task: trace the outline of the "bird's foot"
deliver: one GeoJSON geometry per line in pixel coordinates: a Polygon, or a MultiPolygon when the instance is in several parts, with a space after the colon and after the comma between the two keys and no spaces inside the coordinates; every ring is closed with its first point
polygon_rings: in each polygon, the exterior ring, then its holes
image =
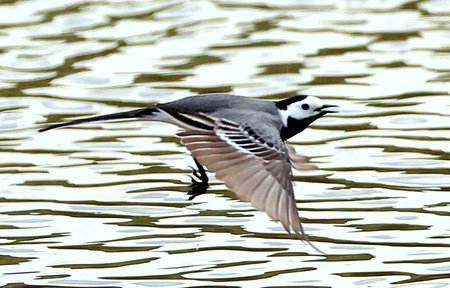
{"type": "Polygon", "coordinates": [[[191,176],[191,180],[192,184],[189,186],[192,187],[190,191],[188,191],[188,195],[190,195],[189,200],[193,200],[196,197],[207,192],[208,184],[208,180],[209,180],[203,167],[199,166],[198,172],[196,169],[192,168],[193,172],[193,176],[191,176]]]}

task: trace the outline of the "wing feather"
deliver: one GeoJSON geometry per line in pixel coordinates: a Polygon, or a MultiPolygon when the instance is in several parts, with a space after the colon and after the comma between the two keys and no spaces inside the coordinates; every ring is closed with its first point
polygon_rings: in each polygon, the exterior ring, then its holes
{"type": "Polygon", "coordinates": [[[276,180],[272,178],[267,177],[262,173],[261,172],[262,177],[266,177],[265,178],[260,180],[261,185],[264,183],[261,183],[265,180],[271,182],[267,185],[270,189],[262,189],[261,192],[253,194],[251,201],[256,209],[263,211],[265,211],[265,207],[268,195],[272,193],[277,193],[276,190],[280,188],[278,187],[280,186],[276,185],[276,180]]]}
{"type": "Polygon", "coordinates": [[[270,218],[280,221],[284,228],[289,233],[293,232],[305,240],[316,249],[308,240],[303,230],[298,213],[291,180],[292,174],[292,166],[295,165],[301,168],[309,167],[306,157],[298,156],[293,148],[289,146],[270,144],[273,142],[266,142],[264,135],[247,126],[238,124],[228,120],[211,117],[204,117],[197,120],[194,115],[182,115],[188,117],[192,122],[215,126],[212,130],[190,130],[177,134],[196,159],[210,171],[215,173],[217,178],[223,180],[226,186],[235,193],[241,200],[251,202],[256,209],[266,212],[270,218]]]}
{"type": "Polygon", "coordinates": [[[188,149],[194,151],[200,149],[211,148],[209,149],[216,148],[226,148],[230,145],[224,142],[211,142],[201,141],[203,142],[187,143],[186,144],[186,145],[188,149]]]}
{"type": "MultiPolygon", "coordinates": [[[[265,210],[263,211],[266,211],[270,218],[282,221],[281,220],[278,213],[278,210],[280,198],[282,191],[281,187],[277,186],[271,193],[268,193],[266,200],[265,206],[265,210]]],[[[282,222],[283,226],[286,224],[282,222]]]]}
{"type": "Polygon", "coordinates": [[[291,164],[296,170],[301,171],[307,171],[316,170],[317,166],[314,164],[310,163],[309,159],[305,156],[297,154],[294,147],[290,146],[291,145],[286,145],[286,146],[291,164]]]}
{"type": "Polygon", "coordinates": [[[201,141],[216,142],[222,142],[221,138],[217,136],[189,136],[184,139],[184,143],[193,143],[201,141]]]}
{"type": "Polygon", "coordinates": [[[282,197],[280,194],[278,197],[278,216],[280,220],[280,221],[285,229],[289,234],[291,233],[289,217],[288,216],[289,211],[288,202],[288,197],[282,197]]]}
{"type": "MultiPolygon", "coordinates": [[[[196,150],[195,152],[198,157],[212,155],[219,154],[223,155],[227,155],[230,153],[235,153],[236,151],[236,149],[232,147],[225,147],[227,148],[217,149],[212,149],[208,148],[196,150]]],[[[192,154],[192,151],[191,152],[192,154]]]]}
{"type": "Polygon", "coordinates": [[[210,167],[211,171],[217,171],[217,173],[221,172],[222,173],[226,173],[230,169],[234,169],[232,170],[239,169],[238,166],[250,166],[252,163],[247,162],[246,160],[251,160],[253,156],[249,155],[239,155],[238,153],[239,157],[235,157],[232,159],[222,159],[217,162],[213,162],[209,164],[210,167]]]}
{"type": "Polygon", "coordinates": [[[264,171],[258,170],[254,174],[247,178],[243,181],[244,185],[243,185],[236,190],[248,191],[252,194],[249,200],[254,206],[258,199],[262,199],[265,190],[269,190],[265,188],[267,187],[271,188],[274,183],[274,179],[272,177],[268,177],[264,171]],[[256,190],[259,193],[255,193],[256,190]]]}
{"type": "Polygon", "coordinates": [[[243,156],[234,149],[232,150],[234,151],[227,153],[216,153],[208,155],[206,154],[199,155],[199,157],[203,158],[203,161],[207,162],[207,161],[211,163],[215,163],[226,160],[231,160],[236,159],[241,157],[243,156]]]}

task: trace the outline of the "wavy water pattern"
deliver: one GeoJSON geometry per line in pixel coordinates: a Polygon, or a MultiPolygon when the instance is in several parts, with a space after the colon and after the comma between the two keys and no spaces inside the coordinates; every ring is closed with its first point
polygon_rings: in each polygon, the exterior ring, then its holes
{"type": "Polygon", "coordinates": [[[4,287],[215,287],[450,287],[450,163],[450,84],[450,4],[445,0],[396,0],[392,1],[340,0],[319,1],[209,0],[190,1],[94,0],[13,0],[0,3],[0,283],[4,287]],[[321,254],[285,233],[281,226],[237,198],[213,177],[208,193],[188,201],[191,159],[174,135],[178,128],[161,123],[127,122],[84,125],[39,134],[35,131],[43,125],[77,117],[116,112],[206,92],[231,92],[251,97],[274,100],[298,94],[313,94],[341,107],[341,113],[324,117],[290,142],[319,165],[319,170],[294,174],[297,205],[308,236],[326,254],[321,254]]]}

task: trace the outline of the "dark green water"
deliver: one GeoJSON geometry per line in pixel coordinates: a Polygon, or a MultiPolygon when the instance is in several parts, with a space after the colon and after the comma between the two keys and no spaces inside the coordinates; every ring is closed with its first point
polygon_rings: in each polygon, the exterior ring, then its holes
{"type": "Polygon", "coordinates": [[[449,126],[450,120],[450,4],[447,0],[411,1],[303,0],[269,1],[155,1],[31,0],[27,1],[0,1],[0,286],[21,288],[21,284],[64,287],[328,287],[450,287],[450,155],[449,126]],[[130,122],[85,125],[38,134],[36,128],[68,118],[115,112],[205,92],[227,92],[267,99],[279,99],[300,93],[315,95],[341,106],[342,112],[322,119],[292,140],[297,150],[319,164],[319,171],[295,174],[295,192],[302,221],[310,238],[326,255],[317,254],[311,247],[286,235],[281,226],[237,199],[221,182],[213,179],[208,193],[188,202],[190,156],[173,136],[178,128],[160,123],[130,122]]]}

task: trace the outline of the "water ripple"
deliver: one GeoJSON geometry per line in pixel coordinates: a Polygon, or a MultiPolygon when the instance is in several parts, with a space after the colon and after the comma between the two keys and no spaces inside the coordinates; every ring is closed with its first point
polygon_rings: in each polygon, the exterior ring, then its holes
{"type": "Polygon", "coordinates": [[[31,1],[7,1],[0,5],[0,132],[0,250],[1,284],[7,287],[21,285],[56,287],[204,287],[208,286],[233,287],[446,287],[449,279],[449,172],[449,67],[448,6],[445,0],[345,1],[208,1],[107,1],[85,0],[55,1],[35,0],[31,1]],[[273,101],[298,94],[313,94],[340,106],[341,113],[324,117],[290,142],[320,167],[317,171],[294,174],[296,200],[306,233],[325,254],[318,253],[306,244],[286,234],[280,225],[241,201],[213,176],[208,193],[188,201],[190,157],[174,136],[178,128],[159,123],[138,122],[98,123],[38,134],[36,130],[43,125],[79,117],[110,113],[170,101],[195,93],[230,92],[273,101]]]}

